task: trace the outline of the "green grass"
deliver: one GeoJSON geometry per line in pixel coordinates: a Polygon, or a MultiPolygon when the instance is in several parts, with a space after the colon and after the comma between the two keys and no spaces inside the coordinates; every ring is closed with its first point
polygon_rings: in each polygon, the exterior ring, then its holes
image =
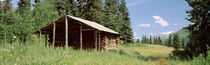
{"type": "MultiPolygon", "coordinates": [[[[166,65],[201,65],[205,63],[205,60],[201,58],[200,57],[190,61],[172,60],[167,58],[169,53],[174,49],[172,48],[163,46],[155,45],[137,44],[121,45],[117,50],[109,51],[94,51],[80,50],[76,50],[60,48],[46,47],[42,47],[41,48],[39,44],[31,44],[33,43],[23,44],[14,43],[12,44],[1,44],[0,49],[0,65],[25,65],[29,64],[34,65],[166,65]]],[[[206,62],[206,65],[210,64],[206,62]]]]}

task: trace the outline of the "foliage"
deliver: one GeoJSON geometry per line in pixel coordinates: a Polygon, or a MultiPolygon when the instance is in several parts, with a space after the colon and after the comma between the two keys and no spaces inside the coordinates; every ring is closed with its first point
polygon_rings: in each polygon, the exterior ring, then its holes
{"type": "Polygon", "coordinates": [[[16,37],[22,41],[20,42],[25,42],[30,39],[32,34],[37,30],[53,22],[60,17],[64,16],[65,15],[69,15],[83,18],[89,20],[94,21],[118,32],[120,32],[121,36],[121,40],[122,40],[126,43],[133,43],[133,33],[131,28],[130,23],[129,13],[124,0],[108,0],[104,1],[100,0],[76,0],[78,1],[72,0],[58,0],[54,1],[48,0],[35,0],[33,6],[31,6],[31,0],[20,0],[18,3],[18,7],[12,7],[11,0],[0,1],[0,22],[2,30],[0,30],[1,40],[6,40],[3,38],[10,37],[10,38],[6,39],[11,42],[13,41],[8,39],[12,39],[13,36],[18,36],[16,37]],[[5,33],[5,32],[10,32],[6,34],[5,33]]]}
{"type": "Polygon", "coordinates": [[[104,5],[102,1],[103,0],[87,0],[86,7],[84,11],[86,12],[83,13],[84,17],[83,15],[84,19],[85,19],[89,20],[94,21],[100,24],[103,22],[104,15],[103,8],[104,10],[104,5]]]}
{"type": "Polygon", "coordinates": [[[77,7],[78,5],[75,0],[66,0],[66,4],[65,2],[66,6],[66,14],[69,15],[70,15],[78,17],[79,16],[79,12],[77,7]]]}
{"type": "Polygon", "coordinates": [[[123,40],[127,43],[133,43],[134,42],[132,29],[131,26],[131,21],[130,20],[128,8],[127,8],[125,0],[121,0],[120,9],[119,7],[120,10],[118,15],[122,15],[119,17],[122,17],[122,21],[117,23],[121,24],[120,25],[120,34],[122,35],[121,38],[123,40]]]}
{"type": "Polygon", "coordinates": [[[114,51],[107,51],[103,52],[97,51],[77,50],[67,49],[62,48],[44,47],[40,47],[38,43],[31,42],[31,40],[24,44],[15,42],[12,44],[2,44],[0,47],[0,59],[1,65],[14,65],[12,64],[23,65],[32,64],[37,65],[41,64],[48,65],[64,65],[68,64],[73,65],[95,65],[93,64],[102,65],[125,65],[123,64],[130,65],[159,65],[163,64],[172,65],[192,65],[203,64],[209,65],[209,62],[205,61],[203,58],[196,58],[193,60],[189,61],[173,59],[168,58],[168,54],[173,50],[173,48],[162,46],[157,45],[137,44],[129,44],[121,45],[118,50],[114,51]]]}
{"type": "Polygon", "coordinates": [[[193,23],[194,24],[189,25],[188,30],[192,31],[192,32],[189,37],[190,37],[190,41],[187,45],[186,50],[187,53],[190,53],[187,55],[191,58],[193,58],[195,56],[199,56],[199,54],[203,54],[203,55],[206,59],[207,55],[207,50],[209,46],[210,48],[210,33],[209,35],[210,31],[209,32],[210,24],[210,11],[209,13],[210,9],[210,5],[209,7],[210,1],[208,0],[186,0],[188,3],[190,7],[191,5],[192,9],[193,10],[189,10],[185,12],[189,13],[189,18],[186,19],[193,23]]]}
{"type": "Polygon", "coordinates": [[[138,39],[137,38],[136,43],[140,43],[140,39],[138,39]]]}
{"type": "Polygon", "coordinates": [[[180,40],[177,33],[175,34],[174,35],[173,42],[173,46],[175,49],[179,49],[181,45],[180,46],[180,41],[178,40],[180,40]]]}

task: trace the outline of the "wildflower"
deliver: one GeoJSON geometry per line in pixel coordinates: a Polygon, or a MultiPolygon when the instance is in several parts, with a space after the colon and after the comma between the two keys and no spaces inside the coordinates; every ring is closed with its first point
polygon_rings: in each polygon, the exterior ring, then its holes
{"type": "Polygon", "coordinates": [[[13,49],[15,47],[13,46],[9,47],[13,49]]]}
{"type": "Polygon", "coordinates": [[[3,49],[3,51],[8,52],[10,51],[7,49],[3,49]]]}
{"type": "Polygon", "coordinates": [[[13,38],[16,38],[16,36],[13,36],[13,38]]]}
{"type": "Polygon", "coordinates": [[[31,62],[29,61],[26,63],[31,64],[31,62]]]}
{"type": "Polygon", "coordinates": [[[54,57],[50,57],[49,60],[54,59],[54,57]]]}
{"type": "Polygon", "coordinates": [[[38,61],[34,60],[31,62],[35,63],[38,61]]]}

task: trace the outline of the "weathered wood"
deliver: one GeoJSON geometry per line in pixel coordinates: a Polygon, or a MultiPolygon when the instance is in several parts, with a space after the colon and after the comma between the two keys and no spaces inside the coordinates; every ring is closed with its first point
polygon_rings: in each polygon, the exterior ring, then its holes
{"type": "Polygon", "coordinates": [[[6,39],[7,35],[6,37],[6,30],[4,35],[5,35],[5,37],[4,37],[5,43],[7,43],[7,37],[6,39]]]}
{"type": "Polygon", "coordinates": [[[66,48],[68,48],[68,20],[66,15],[65,17],[65,40],[66,48]]]}
{"type": "Polygon", "coordinates": [[[83,45],[82,38],[82,24],[80,22],[80,48],[81,50],[83,45]]]}
{"type": "Polygon", "coordinates": [[[98,42],[99,44],[99,50],[102,50],[100,49],[101,47],[101,33],[100,31],[98,36],[99,38],[98,42]]]}
{"type": "Polygon", "coordinates": [[[56,27],[56,23],[53,23],[53,47],[55,44],[55,37],[56,27]]]}
{"type": "Polygon", "coordinates": [[[41,46],[41,30],[39,30],[40,34],[40,48],[41,46]]]}
{"type": "Polygon", "coordinates": [[[46,35],[45,33],[45,47],[47,47],[48,43],[47,33],[46,35]]]}
{"type": "Polygon", "coordinates": [[[97,50],[97,31],[95,31],[95,50],[97,50]]]}

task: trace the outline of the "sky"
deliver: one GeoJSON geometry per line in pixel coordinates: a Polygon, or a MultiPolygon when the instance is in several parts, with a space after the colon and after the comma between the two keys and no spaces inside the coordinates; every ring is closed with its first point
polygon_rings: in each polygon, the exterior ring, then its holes
{"type": "Polygon", "coordinates": [[[191,8],[185,0],[127,0],[126,2],[129,10],[131,21],[132,26],[134,34],[135,39],[140,38],[141,40],[142,35],[147,35],[147,36],[151,35],[154,36],[160,34],[168,34],[173,33],[178,31],[184,27],[189,25],[191,23],[185,19],[188,15],[186,12],[186,10],[190,10],[191,8]]]}
{"type": "MultiPolygon", "coordinates": [[[[176,32],[184,27],[189,25],[191,23],[185,19],[188,15],[188,14],[184,11],[192,9],[188,6],[188,3],[184,0],[126,0],[127,5],[130,15],[131,21],[131,25],[133,29],[134,34],[134,38],[137,39],[137,38],[141,39],[142,35],[145,35],[150,36],[150,35],[154,36],[160,34],[169,34],[175,32],[176,32]]],[[[12,3],[14,7],[17,7],[17,2],[20,0],[12,0],[12,3]]],[[[32,2],[33,4],[33,1],[32,2]]]]}

